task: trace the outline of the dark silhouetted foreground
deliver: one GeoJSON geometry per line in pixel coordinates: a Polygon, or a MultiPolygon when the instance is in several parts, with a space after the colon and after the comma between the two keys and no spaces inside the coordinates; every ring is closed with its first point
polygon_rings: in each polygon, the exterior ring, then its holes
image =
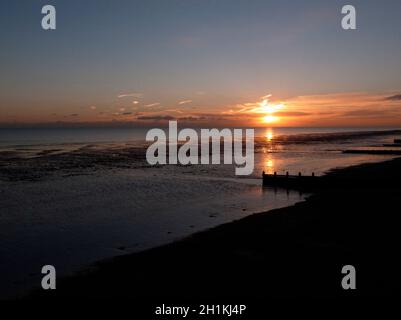
{"type": "Polygon", "coordinates": [[[401,211],[401,158],[383,163],[363,165],[335,171],[329,174],[346,177],[347,184],[318,191],[304,202],[291,207],[251,216],[195,235],[182,241],[140,253],[121,257],[100,263],[91,269],[76,276],[59,281],[56,291],[34,293],[30,298],[62,298],[66,297],[101,298],[114,298],[167,299],[180,298],[188,300],[211,298],[247,297],[264,298],[268,297],[311,296],[320,297],[335,296],[395,295],[400,292],[399,261],[400,226],[397,222],[401,211]],[[357,273],[357,291],[346,291],[341,288],[342,266],[349,264],[355,266],[357,273]]]}

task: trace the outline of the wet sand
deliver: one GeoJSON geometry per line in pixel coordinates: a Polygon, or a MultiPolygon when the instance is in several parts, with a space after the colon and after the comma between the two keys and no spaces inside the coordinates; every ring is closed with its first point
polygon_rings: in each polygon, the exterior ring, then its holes
{"type": "Polygon", "coordinates": [[[28,298],[134,298],[141,301],[171,301],[179,297],[183,301],[194,301],[198,298],[203,299],[238,297],[264,299],[268,297],[279,297],[310,296],[314,297],[371,296],[395,295],[400,293],[399,230],[398,217],[401,211],[401,158],[385,162],[361,165],[334,171],[328,174],[346,177],[347,185],[318,191],[304,202],[288,207],[254,215],[196,234],[178,242],[142,252],[119,257],[99,263],[76,275],[59,281],[57,290],[49,292],[36,292],[28,298]],[[346,291],[341,288],[341,270],[344,265],[354,265],[357,273],[357,290],[346,291]]]}
{"type": "Polygon", "coordinates": [[[44,154],[42,146],[0,154],[0,256],[5,263],[0,263],[0,299],[17,297],[25,294],[29,289],[39,286],[42,276],[40,272],[43,265],[55,265],[59,277],[66,276],[98,261],[125,254],[129,254],[176,241],[191,234],[259,212],[287,206],[303,200],[303,196],[296,192],[277,191],[261,189],[261,178],[235,178],[233,166],[167,166],[151,167],[145,162],[143,149],[134,145],[87,145],[77,144],[56,148],[48,148],[44,154]]]}

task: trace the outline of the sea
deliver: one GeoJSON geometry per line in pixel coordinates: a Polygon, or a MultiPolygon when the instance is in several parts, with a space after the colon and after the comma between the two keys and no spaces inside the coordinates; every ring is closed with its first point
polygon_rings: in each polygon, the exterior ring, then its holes
{"type": "MultiPolygon", "coordinates": [[[[300,172],[306,174],[323,174],[329,170],[362,163],[380,161],[391,158],[391,156],[351,154],[344,154],[343,150],[354,149],[382,149],[384,144],[392,144],[395,138],[401,138],[401,127],[322,127],[316,128],[289,127],[277,128],[255,128],[255,168],[253,176],[258,176],[263,171],[270,173],[283,173],[288,172],[296,174],[300,172]]],[[[146,134],[151,128],[21,128],[17,129],[11,128],[0,128],[0,152],[14,150],[19,151],[32,152],[55,148],[63,148],[69,150],[87,145],[117,145],[126,144],[131,145],[144,145],[146,134]]]]}

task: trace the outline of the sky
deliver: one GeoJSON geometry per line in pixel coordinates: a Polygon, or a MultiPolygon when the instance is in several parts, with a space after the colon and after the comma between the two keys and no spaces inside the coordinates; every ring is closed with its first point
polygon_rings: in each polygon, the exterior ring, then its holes
{"type": "Polygon", "coordinates": [[[70,124],[100,125],[127,123],[137,126],[155,126],[174,119],[189,126],[401,126],[401,2],[397,0],[308,0],[304,1],[274,0],[109,0],[2,0],[0,14],[0,125],[41,124],[70,124]],[[341,26],[341,7],[347,4],[355,5],[357,15],[357,30],[343,30],[341,26]],[[41,7],[47,4],[55,5],[57,24],[56,30],[46,31],[41,28],[41,7]]]}

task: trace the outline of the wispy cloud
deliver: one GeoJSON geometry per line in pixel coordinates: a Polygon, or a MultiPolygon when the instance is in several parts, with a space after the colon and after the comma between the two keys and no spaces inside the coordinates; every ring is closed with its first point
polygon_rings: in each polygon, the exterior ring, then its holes
{"type": "Polygon", "coordinates": [[[182,105],[188,104],[193,102],[192,101],[192,100],[185,100],[181,101],[177,104],[182,105]]]}
{"type": "Polygon", "coordinates": [[[395,94],[397,95],[390,96],[385,98],[384,100],[391,101],[400,101],[401,99],[401,94],[395,94]]]}
{"type": "Polygon", "coordinates": [[[271,102],[269,101],[272,96],[271,94],[267,94],[269,95],[262,96],[259,101],[253,102],[249,102],[238,104],[230,109],[221,113],[225,114],[270,114],[275,113],[281,110],[285,107],[283,103],[271,102]]]}
{"type": "MultiPolygon", "coordinates": [[[[81,109],[86,111],[74,113],[67,112],[63,115],[50,115],[53,122],[56,116],[72,123],[80,121],[104,119],[106,121],[136,121],[141,125],[151,125],[152,120],[156,123],[162,121],[176,120],[181,121],[186,125],[196,121],[196,125],[202,124],[213,126],[259,126],[266,125],[266,119],[270,117],[278,120],[271,125],[292,126],[371,126],[375,125],[386,126],[401,126],[401,93],[388,91],[383,93],[355,92],[323,94],[304,96],[297,96],[284,99],[277,99],[270,94],[259,97],[255,95],[253,99],[239,101],[234,99],[226,104],[202,102],[196,108],[189,104],[192,100],[179,100],[179,96],[175,100],[175,104],[165,105],[160,102],[154,102],[147,100],[148,104],[144,104],[140,99],[132,99],[115,104],[108,108],[91,105],[82,105],[81,109]]],[[[185,93],[180,97],[186,97],[185,93]]]]}
{"type": "Polygon", "coordinates": [[[390,125],[392,126],[401,124],[401,95],[391,95],[383,93],[352,92],[354,93],[343,93],[303,96],[294,97],[285,101],[291,111],[300,111],[311,114],[302,121],[302,125],[338,125],[351,126],[358,125],[363,126],[390,125]]]}
{"type": "Polygon", "coordinates": [[[311,113],[299,111],[290,111],[284,112],[286,111],[280,112],[281,111],[274,113],[275,116],[284,117],[296,117],[307,116],[311,115],[311,113]]]}
{"type": "Polygon", "coordinates": [[[359,109],[361,110],[356,110],[345,112],[340,116],[347,117],[355,117],[359,118],[363,117],[368,118],[376,118],[392,116],[400,116],[400,112],[398,112],[395,110],[391,110],[387,109],[383,110],[375,110],[359,109]]]}
{"type": "Polygon", "coordinates": [[[145,107],[153,107],[161,105],[160,104],[158,101],[157,103],[153,103],[145,105],[145,107]]]}
{"type": "Polygon", "coordinates": [[[116,116],[122,116],[131,115],[134,113],[132,112],[113,112],[115,113],[111,113],[111,115],[116,116]]]}
{"type": "Polygon", "coordinates": [[[117,98],[133,97],[139,99],[137,98],[142,98],[143,96],[143,94],[141,93],[124,93],[117,96],[117,98]]]}
{"type": "Polygon", "coordinates": [[[140,116],[136,118],[139,120],[152,120],[156,121],[163,120],[173,120],[177,118],[167,115],[149,115],[147,116],[140,116]]]}
{"type": "Polygon", "coordinates": [[[273,96],[271,95],[273,94],[268,94],[261,97],[262,100],[267,99],[268,99],[273,96]]]}

